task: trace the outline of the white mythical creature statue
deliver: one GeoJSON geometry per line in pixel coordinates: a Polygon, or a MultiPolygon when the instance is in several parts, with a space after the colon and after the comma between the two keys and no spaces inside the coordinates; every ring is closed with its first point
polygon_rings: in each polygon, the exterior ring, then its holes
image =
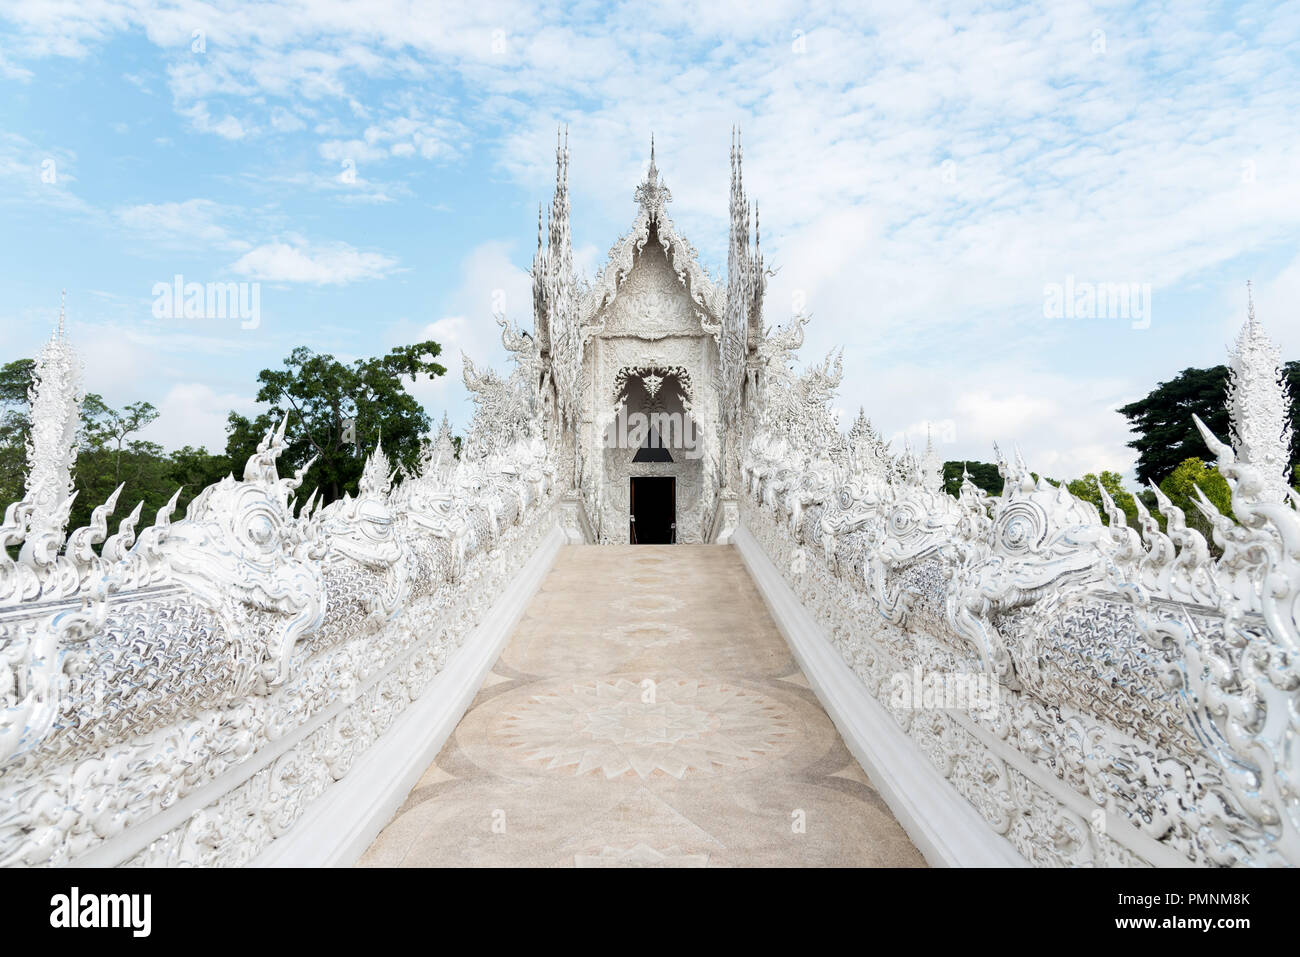
{"type": "Polygon", "coordinates": [[[897,467],[905,481],[888,484],[888,496],[883,503],[883,520],[870,547],[869,574],[876,606],[885,619],[898,624],[903,622],[914,598],[919,592],[903,580],[902,572],[923,561],[935,560],[948,567],[957,559],[954,540],[963,520],[970,520],[965,505],[929,483],[924,465],[905,453],[897,467]]]}
{"type": "Polygon", "coordinates": [[[172,525],[160,549],[174,579],[190,588],[197,599],[220,613],[232,631],[248,643],[249,659],[256,664],[246,676],[250,689],[262,694],[288,677],[295,643],[319,627],[324,615],[324,583],[321,563],[328,546],[316,519],[294,517],[289,499],[314,459],[290,478],[279,478],[275,462],[285,449],[286,416],[278,428],[270,429],[248,461],[241,481],[229,476],[204,490],[191,502],[185,519],[172,525]]]}
{"type": "Polygon", "coordinates": [[[392,484],[389,459],[379,447],[367,457],[355,499],[349,494],[320,510],[319,523],[329,542],[329,551],[326,556],[327,565],[338,565],[345,559],[384,575],[382,587],[366,597],[370,612],[377,624],[388,619],[405,604],[409,591],[410,571],[406,552],[398,539],[390,499],[392,484]]]}
{"type": "Polygon", "coordinates": [[[1103,578],[1104,560],[1098,544],[1105,532],[1095,507],[1072,496],[1064,486],[1054,486],[1045,479],[1035,480],[1018,453],[1014,466],[999,460],[999,470],[1004,479],[1003,493],[993,504],[992,526],[983,542],[967,542],[960,563],[951,569],[947,613],[950,626],[971,643],[988,673],[1009,686],[1018,687],[1013,654],[993,620],[997,616],[1049,596],[1059,599],[1071,583],[1103,578]]]}

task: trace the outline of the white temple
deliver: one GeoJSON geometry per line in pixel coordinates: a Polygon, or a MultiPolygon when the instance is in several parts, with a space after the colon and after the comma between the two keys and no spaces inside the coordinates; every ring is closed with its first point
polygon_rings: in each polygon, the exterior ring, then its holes
{"type": "Polygon", "coordinates": [[[567,132],[557,146],[557,182],[546,224],[539,213],[538,249],[534,262],[534,337],[507,336],[507,345],[535,368],[547,435],[566,450],[560,460],[573,468],[564,477],[580,490],[593,539],[599,542],[708,542],[718,537],[715,516],[721,498],[739,482],[743,413],[755,390],[765,278],[754,209],[754,245],[750,244],[750,211],[743,188],[741,148],[733,133],[728,282],[706,274],[691,243],[678,232],[667,211],[672,197],[657,168],[652,138],[648,171],[635,191],[636,214],[630,229],[614,244],[594,281],[588,284],[576,277],[571,260],[567,132]]]}
{"type": "MultiPolygon", "coordinates": [[[[138,533],[139,507],[109,532],[118,493],[95,509],[89,526],[65,532],[81,368],[61,325],[38,362],[27,488],[0,525],[0,866],[353,864],[372,843],[461,721],[530,603],[562,554],[581,565],[581,604],[535,616],[561,622],[616,598],[619,624],[587,638],[644,652],[691,640],[690,627],[655,618],[685,599],[666,592],[685,563],[707,576],[714,554],[742,561],[751,613],[779,631],[803,683],[916,850],[931,864],[1070,866],[1296,866],[1300,861],[1300,524],[1289,473],[1290,437],[1279,357],[1251,308],[1232,357],[1231,437],[1200,431],[1231,491],[1231,515],[1200,499],[1215,548],[1158,489],[1160,520],[1139,503],[1135,529],[1102,489],[1103,512],[998,455],[1005,487],[993,496],[965,481],[957,498],[945,493],[936,452],[893,454],[862,413],[845,433],[830,408],[844,368],[841,353],[795,370],[806,316],[768,325],[763,312],[764,266],[733,139],[727,278],[708,277],[666,213],[671,198],[653,159],[635,194],[636,218],[590,286],[575,277],[570,246],[567,141],[560,141],[550,219],[539,224],[531,334],[499,319],[515,367],[506,377],[465,360],[464,377],[478,407],[458,458],[445,420],[418,473],[393,481],[383,450],[373,451],[356,494],[324,506],[277,470],[286,425],[270,431],[241,473],[202,490],[180,520],[166,506],[138,533]],[[958,677],[979,699],[935,704],[933,690],[958,677]],[[588,545],[677,543],[681,548],[588,549],[588,545]]],[[[506,724],[539,728],[548,772],[681,776],[745,772],[763,757],[795,750],[800,721],[786,720],[775,683],[759,692],[683,678],[680,700],[646,701],[635,681],[569,672],[548,695],[530,695],[506,724]],[[745,733],[718,741],[727,714],[745,733]]],[[[664,860],[661,849],[593,847],[570,861],[664,860]]],[[[510,757],[485,745],[484,762],[510,757]]]]}

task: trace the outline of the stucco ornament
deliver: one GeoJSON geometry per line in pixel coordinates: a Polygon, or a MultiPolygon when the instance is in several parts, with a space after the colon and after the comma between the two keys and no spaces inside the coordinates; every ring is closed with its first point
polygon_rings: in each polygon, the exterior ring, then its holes
{"type": "Polygon", "coordinates": [[[1300,863],[1297,841],[1298,642],[1300,525],[1294,493],[1286,490],[1289,437],[1280,411],[1289,407],[1276,356],[1252,310],[1232,355],[1233,447],[1201,430],[1232,491],[1233,516],[1221,515],[1202,494],[1195,503],[1212,527],[1214,549],[1158,488],[1153,495],[1163,523],[1139,502],[1136,528],[1102,489],[1102,515],[1061,486],[1034,477],[1018,452],[1010,462],[996,454],[1004,481],[1000,495],[983,493],[964,475],[956,498],[943,493],[932,440],[923,455],[891,454],[863,414],[841,435],[830,409],[831,359],[797,372],[792,355],[802,341],[802,319],[770,331],[759,345],[761,390],[745,437],[740,517],[858,676],[941,773],[1032,864],[1099,866],[1147,864],[1268,865],[1300,863]],[[899,707],[889,694],[896,676],[924,674],[972,676],[993,681],[995,708],[928,711],[899,707]],[[828,458],[836,464],[827,483],[816,464],[828,458]],[[1095,807],[1081,818],[1079,796],[1095,807]]]}
{"type": "Polygon", "coordinates": [[[262,692],[287,679],[295,643],[320,626],[324,611],[324,588],[321,561],[327,548],[317,517],[294,517],[289,501],[310,463],[291,478],[279,478],[275,463],[285,447],[286,416],[277,428],[270,429],[246,465],[242,481],[229,476],[205,490],[191,502],[185,519],[173,525],[161,548],[174,580],[189,587],[198,599],[241,624],[247,622],[246,609],[274,614],[257,632],[261,632],[253,652],[259,661],[250,678],[253,687],[262,692]]]}
{"type": "Polygon", "coordinates": [[[53,559],[53,552],[61,543],[74,494],[72,476],[80,427],[80,404],[82,400],[82,364],[65,331],[65,305],[61,302],[56,329],[39,354],[34,367],[29,398],[31,406],[31,427],[27,440],[26,500],[31,507],[22,513],[30,524],[24,542],[24,549],[32,561],[39,565],[53,559]]]}
{"type": "Polygon", "coordinates": [[[398,539],[389,498],[392,486],[389,460],[379,447],[367,457],[355,499],[349,493],[320,511],[318,523],[330,543],[329,559],[335,562],[345,559],[365,566],[383,575],[383,584],[368,600],[371,614],[382,622],[403,606],[408,595],[409,575],[408,559],[398,539]]]}
{"type": "MultiPolygon", "coordinates": [[[[65,537],[57,529],[67,501],[28,495],[5,509],[0,535],[21,557],[0,556],[0,865],[65,864],[112,851],[109,862],[200,865],[243,864],[289,830],[331,781],[342,777],[443,667],[556,523],[556,449],[545,441],[526,343],[517,343],[515,375],[468,372],[482,399],[459,458],[448,426],[429,442],[417,474],[397,476],[380,448],[370,452],[357,491],[321,509],[313,492],[299,505],[296,496],[308,466],[289,478],[277,473],[288,420],[268,432],[242,472],[202,490],[181,520],[173,521],[176,497],[143,529],[138,505],[113,529],[110,520],[124,489],[96,507],[87,526],[65,537]],[[142,827],[169,808],[183,811],[161,836],[142,827]],[[298,732],[287,752],[272,745],[298,732]]],[[[65,418],[68,384],[49,376],[36,385],[61,401],[32,400],[35,415],[65,418]]]]}

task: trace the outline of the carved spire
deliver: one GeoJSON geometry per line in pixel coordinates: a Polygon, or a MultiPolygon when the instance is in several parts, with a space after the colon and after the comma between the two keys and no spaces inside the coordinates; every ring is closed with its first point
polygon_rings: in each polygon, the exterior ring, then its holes
{"type": "Polygon", "coordinates": [[[65,303],[62,299],[56,329],[36,360],[29,396],[31,415],[31,429],[27,442],[27,469],[25,497],[33,506],[28,542],[33,541],[43,532],[56,537],[61,545],[66,526],[71,497],[73,493],[72,470],[75,463],[80,417],[82,364],[65,332],[65,303]]]}
{"type": "Polygon", "coordinates": [[[932,492],[940,492],[943,487],[943,462],[933,445],[931,428],[927,422],[927,444],[920,463],[922,485],[932,492]]]}
{"type": "Polygon", "coordinates": [[[563,421],[572,419],[580,402],[582,347],[579,312],[579,290],[573,268],[568,185],[569,154],[567,126],[557,129],[556,164],[556,183],[550,211],[546,246],[542,248],[539,217],[539,246],[533,269],[534,295],[534,323],[541,377],[549,376],[555,390],[555,407],[563,421]]]}
{"type": "Polygon", "coordinates": [[[864,408],[860,407],[858,415],[848,432],[847,441],[851,465],[857,471],[883,481],[887,478],[889,456],[883,441],[866,416],[864,408]]]}
{"type": "MultiPolygon", "coordinates": [[[[749,235],[749,205],[743,188],[743,148],[740,130],[733,125],[730,155],[731,172],[729,208],[730,213],[726,302],[720,346],[720,374],[722,389],[722,415],[725,434],[735,431],[740,419],[743,395],[748,380],[753,389],[762,389],[756,362],[751,381],[746,379],[747,371],[756,355],[759,338],[750,333],[756,258],[750,254],[749,235]]],[[[724,475],[724,481],[729,482],[731,477],[724,475]]]]}
{"type": "Polygon", "coordinates": [[[638,204],[645,208],[646,214],[651,221],[656,221],[665,214],[665,207],[672,199],[671,192],[664,183],[656,164],[654,138],[652,133],[651,140],[650,160],[645,177],[637,187],[635,193],[635,199],[638,204]]]}
{"type": "Polygon", "coordinates": [[[543,205],[539,203],[537,248],[535,254],[532,270],[534,305],[534,328],[542,355],[549,355],[550,348],[548,272],[549,268],[543,228],[543,205]]]}
{"type": "Polygon", "coordinates": [[[358,497],[370,497],[385,498],[391,490],[390,461],[382,449],[382,442],[379,442],[367,458],[359,482],[358,497]]]}
{"type": "Polygon", "coordinates": [[[1237,460],[1249,463],[1259,471],[1265,481],[1258,497],[1261,501],[1286,502],[1289,485],[1291,458],[1290,395],[1282,372],[1280,352],[1266,334],[1254,314],[1252,289],[1248,282],[1248,316],[1229,355],[1229,379],[1227,401],[1230,417],[1231,438],[1237,460]]]}
{"type": "Polygon", "coordinates": [[[551,208],[549,244],[552,257],[557,260],[554,264],[557,269],[571,268],[570,206],[568,190],[568,176],[569,156],[567,127],[557,128],[556,170],[556,185],[551,208]]]}

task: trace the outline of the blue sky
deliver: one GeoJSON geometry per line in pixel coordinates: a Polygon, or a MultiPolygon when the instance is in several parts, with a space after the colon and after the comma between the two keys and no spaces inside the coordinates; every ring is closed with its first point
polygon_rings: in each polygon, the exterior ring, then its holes
{"type": "Polygon", "coordinates": [[[255,375],[301,344],[348,359],[428,336],[443,342],[450,375],[414,390],[431,414],[466,423],[471,410],[459,378],[461,349],[480,362],[503,362],[490,310],[496,292],[513,321],[530,323],[529,277],[538,203],[550,201],[556,124],[569,124],[575,254],[589,277],[630,220],[652,130],[676,221],[712,273],[725,265],[730,126],[744,129],[746,189],[760,205],[770,281],[766,320],[781,323],[800,299],[813,314],[804,360],[843,344],[847,373],[839,405],[851,414],[862,404],[884,434],[921,440],[932,422],[946,458],[990,459],[992,442],[1019,444],[1033,468],[1061,477],[1132,465],[1125,422],[1114,410],[1185,367],[1217,364],[1245,315],[1245,279],[1255,280],[1257,312],[1288,358],[1300,358],[1300,4],[958,4],[879,10],[816,4],[461,5],[303,0],[284,4],[3,0],[0,12],[0,361],[33,354],[47,335],[66,287],[70,333],[86,359],[86,384],[116,406],[145,398],[163,410],[148,436],[167,445],[222,444],[225,412],[254,410],[255,375]],[[152,287],[180,273],[188,282],[259,281],[262,325],[251,331],[228,319],[154,319],[152,287]],[[1045,319],[1044,284],[1076,281],[1150,284],[1150,328],[1116,318],[1045,319]]]}

